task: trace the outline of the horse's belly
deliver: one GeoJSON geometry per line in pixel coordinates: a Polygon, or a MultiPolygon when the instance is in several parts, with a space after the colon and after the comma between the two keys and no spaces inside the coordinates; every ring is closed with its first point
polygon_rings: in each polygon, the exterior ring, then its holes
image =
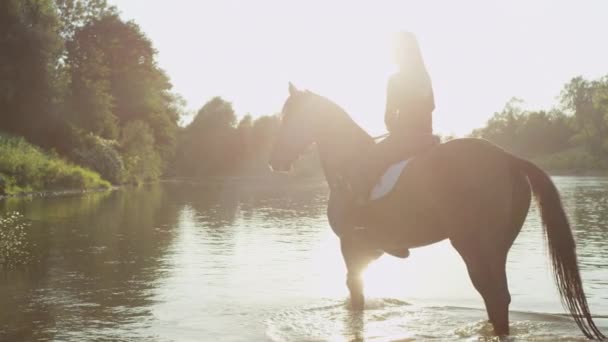
{"type": "Polygon", "coordinates": [[[419,247],[435,243],[445,239],[449,237],[449,225],[446,225],[433,210],[417,210],[403,206],[399,207],[387,204],[383,207],[375,208],[361,215],[366,217],[362,220],[361,226],[366,229],[370,239],[378,240],[380,244],[397,245],[410,248],[419,247]]]}

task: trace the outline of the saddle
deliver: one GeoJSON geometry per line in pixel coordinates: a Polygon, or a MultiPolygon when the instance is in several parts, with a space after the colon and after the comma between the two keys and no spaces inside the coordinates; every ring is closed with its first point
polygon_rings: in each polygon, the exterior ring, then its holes
{"type": "MultiPolygon", "coordinates": [[[[440,138],[434,134],[431,138],[416,145],[408,149],[403,155],[402,159],[391,163],[383,170],[380,167],[380,174],[372,180],[372,185],[369,195],[369,200],[373,201],[381,198],[388,194],[393,189],[402,173],[406,168],[409,162],[416,157],[426,152],[440,143],[440,138]]],[[[384,151],[378,151],[378,153],[382,153],[384,151]]]]}
{"type": "Polygon", "coordinates": [[[364,205],[371,200],[376,200],[384,196],[389,193],[397,182],[398,178],[405,169],[410,161],[421,154],[440,144],[440,138],[435,135],[430,136],[424,136],[401,139],[388,137],[376,144],[369,150],[364,152],[355,160],[351,163],[350,170],[347,171],[346,181],[346,185],[350,192],[354,201],[360,205],[364,205]]]}
{"type": "MultiPolygon", "coordinates": [[[[410,161],[440,144],[440,138],[435,135],[422,139],[416,143],[405,147],[402,152],[389,144],[382,145],[383,142],[376,144],[370,153],[356,162],[357,166],[352,168],[353,173],[350,178],[350,192],[353,199],[353,208],[367,205],[371,201],[378,200],[390,193],[396,185],[399,178],[408,165],[410,161]],[[367,161],[367,165],[363,165],[363,161],[367,161]],[[358,172],[355,176],[354,172],[358,172]]],[[[409,248],[391,248],[383,251],[389,254],[401,258],[405,258],[409,256],[409,248]]],[[[368,231],[367,234],[372,233],[368,231]]]]}

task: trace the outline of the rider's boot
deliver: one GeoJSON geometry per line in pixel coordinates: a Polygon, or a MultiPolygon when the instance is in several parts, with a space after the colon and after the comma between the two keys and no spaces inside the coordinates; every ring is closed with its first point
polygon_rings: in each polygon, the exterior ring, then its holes
{"type": "Polygon", "coordinates": [[[386,250],[384,251],[388,254],[396,257],[405,259],[406,258],[410,255],[409,249],[407,248],[403,248],[401,249],[396,249],[386,250]]]}

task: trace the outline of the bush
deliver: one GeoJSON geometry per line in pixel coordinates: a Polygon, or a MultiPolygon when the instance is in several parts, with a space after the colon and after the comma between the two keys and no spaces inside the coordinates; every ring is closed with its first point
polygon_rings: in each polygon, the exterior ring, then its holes
{"type": "Polygon", "coordinates": [[[93,171],[71,164],[54,155],[44,152],[40,149],[28,143],[22,138],[7,137],[0,135],[0,179],[0,190],[8,194],[45,190],[107,188],[111,185],[93,171]]]}
{"type": "Polygon", "coordinates": [[[151,128],[145,122],[136,120],[126,124],[122,131],[121,138],[121,151],[124,159],[127,181],[131,183],[140,183],[143,181],[155,180],[161,175],[161,158],[153,146],[155,145],[154,137],[151,128]]]}
{"type": "Polygon", "coordinates": [[[79,143],[79,147],[72,150],[72,159],[77,163],[98,172],[103,178],[115,184],[119,184],[123,181],[125,170],[122,158],[117,150],[117,141],[104,139],[90,133],[82,136],[79,143]]]}
{"type": "Polygon", "coordinates": [[[0,175],[0,196],[5,195],[6,193],[6,188],[7,184],[6,183],[5,176],[1,174],[0,175]]]}

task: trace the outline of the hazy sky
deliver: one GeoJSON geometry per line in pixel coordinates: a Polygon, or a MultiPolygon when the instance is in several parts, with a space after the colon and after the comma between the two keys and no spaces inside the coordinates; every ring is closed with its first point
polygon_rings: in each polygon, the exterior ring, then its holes
{"type": "Polygon", "coordinates": [[[561,1],[556,0],[514,1],[343,1],[313,0],[297,1],[109,0],[119,8],[126,19],[134,19],[144,30],[159,52],[159,64],[170,76],[176,91],[186,99],[190,109],[197,109],[213,96],[219,95],[232,102],[239,116],[250,112],[253,116],[278,112],[287,95],[288,81],[333,99],[374,134],[384,132],[383,115],[387,77],[393,69],[388,42],[393,31],[406,30],[417,33],[434,86],[437,108],[433,116],[437,132],[463,134],[482,125],[513,96],[521,97],[531,109],[553,107],[563,85],[577,74],[592,78],[608,74],[608,0],[561,1]]]}

